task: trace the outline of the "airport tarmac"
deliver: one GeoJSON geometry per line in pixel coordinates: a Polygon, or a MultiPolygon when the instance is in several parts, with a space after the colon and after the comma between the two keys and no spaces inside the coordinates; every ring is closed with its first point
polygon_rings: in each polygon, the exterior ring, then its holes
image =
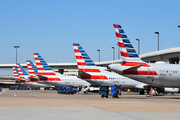
{"type": "Polygon", "coordinates": [[[107,120],[111,119],[114,120],[118,119],[127,120],[150,120],[154,119],[163,120],[175,120],[180,118],[180,94],[176,94],[172,95],[170,94],[163,96],[146,97],[146,95],[140,95],[136,93],[127,94],[126,92],[122,92],[122,96],[118,99],[114,99],[110,96],[109,98],[102,98],[96,93],[91,93],[85,94],[80,92],[74,95],[69,95],[59,94],[55,91],[47,90],[48,91],[42,90],[12,90],[4,89],[0,94],[0,120],[17,120],[15,119],[22,120],[28,120],[35,119],[39,120],[58,119],[66,119],[70,120],[73,119],[77,119],[81,120],[84,119],[88,120],[95,119],[103,119],[107,120]]]}

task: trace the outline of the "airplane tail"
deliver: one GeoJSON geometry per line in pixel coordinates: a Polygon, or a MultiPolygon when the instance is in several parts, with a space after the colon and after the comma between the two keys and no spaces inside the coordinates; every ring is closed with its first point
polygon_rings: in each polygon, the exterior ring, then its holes
{"type": "Polygon", "coordinates": [[[18,72],[16,71],[18,71],[16,66],[14,66],[12,67],[15,79],[19,79],[20,78],[18,72]]]}
{"type": "Polygon", "coordinates": [[[139,62],[143,63],[145,62],[141,60],[135,50],[130,41],[126,35],[124,31],[121,26],[117,24],[113,24],[115,31],[115,32],[117,39],[118,45],[120,48],[120,53],[122,57],[123,62],[139,62]]]}
{"type": "Polygon", "coordinates": [[[30,78],[29,76],[29,78],[33,81],[33,80],[37,80],[39,78],[35,75],[38,75],[38,71],[36,66],[35,66],[31,60],[26,60],[27,65],[29,73],[30,78]]]}
{"type": "Polygon", "coordinates": [[[16,66],[14,66],[12,67],[15,79],[15,83],[21,83],[21,82],[18,71],[16,66]]]}
{"type": "Polygon", "coordinates": [[[73,43],[73,46],[74,50],[77,63],[78,67],[78,69],[81,73],[82,77],[81,75],[81,78],[99,79],[104,78],[104,79],[108,79],[107,78],[104,74],[103,75],[101,71],[94,63],[85,51],[80,45],[81,44],[75,43],[73,43]]]}
{"type": "Polygon", "coordinates": [[[59,77],[56,77],[56,73],[52,70],[42,57],[41,57],[39,53],[34,53],[34,56],[37,68],[39,78],[41,79],[39,80],[54,81],[61,81],[59,77]]]}
{"type": "Polygon", "coordinates": [[[17,65],[17,69],[19,74],[20,79],[24,79],[26,75],[27,77],[28,75],[28,74],[24,69],[19,63],[15,64],[17,65]]]}

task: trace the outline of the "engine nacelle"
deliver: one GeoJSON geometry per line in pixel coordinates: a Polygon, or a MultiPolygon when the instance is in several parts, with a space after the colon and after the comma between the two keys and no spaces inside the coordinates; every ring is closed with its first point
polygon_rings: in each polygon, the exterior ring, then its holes
{"type": "Polygon", "coordinates": [[[164,92],[167,93],[178,93],[180,91],[179,88],[164,88],[164,92]]]}

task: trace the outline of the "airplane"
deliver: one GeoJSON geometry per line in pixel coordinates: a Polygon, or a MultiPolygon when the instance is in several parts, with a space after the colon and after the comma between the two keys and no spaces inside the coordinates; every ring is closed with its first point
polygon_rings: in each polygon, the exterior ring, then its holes
{"type": "Polygon", "coordinates": [[[117,85],[121,85],[121,88],[124,89],[140,89],[140,93],[141,95],[143,91],[144,93],[144,90],[141,90],[146,86],[148,86],[149,85],[141,82],[139,82],[134,80],[127,77],[125,77],[116,73],[112,72],[106,70],[106,67],[99,67],[94,64],[94,63],[82,47],[77,43],[73,43],[73,46],[76,59],[78,67],[79,72],[78,73],[81,79],[83,79],[87,81],[93,85],[96,86],[100,86],[102,84],[106,84],[113,85],[113,84],[117,85]]]}
{"type": "Polygon", "coordinates": [[[28,78],[29,75],[27,73],[19,63],[15,64],[18,66],[13,66],[13,70],[16,83],[24,86],[35,87],[53,87],[55,86],[51,86],[37,83],[30,81],[28,78]]]}
{"type": "Polygon", "coordinates": [[[173,88],[177,87],[179,89],[178,87],[180,87],[180,67],[179,65],[171,64],[167,64],[151,63],[147,63],[141,60],[135,50],[130,41],[126,35],[124,31],[121,26],[117,24],[113,24],[115,31],[115,32],[117,39],[118,44],[120,48],[120,53],[122,57],[123,62],[121,63],[111,64],[107,66],[108,69],[113,71],[119,74],[136,80],[140,82],[148,84],[153,86],[160,87],[169,87],[173,88]]]}
{"type": "Polygon", "coordinates": [[[15,83],[18,84],[23,85],[24,81],[25,80],[20,80],[19,77],[20,79],[17,68],[16,66],[12,66],[13,71],[15,79],[15,83]],[[22,81],[22,82],[21,83],[21,81],[22,81]]]}
{"type": "MultiPolygon", "coordinates": [[[[79,87],[80,89],[88,86],[88,87],[92,85],[86,81],[83,80],[78,78],[77,76],[65,76],[59,73],[54,72],[45,61],[40,55],[39,53],[34,53],[35,62],[37,67],[37,69],[38,75],[36,72],[36,74],[38,77],[41,83],[57,86],[70,85],[79,87]]],[[[29,69],[31,65],[32,66],[32,62],[30,60],[28,65],[27,65],[29,69]]],[[[31,67],[34,68],[35,68],[35,67],[31,67]]]]}

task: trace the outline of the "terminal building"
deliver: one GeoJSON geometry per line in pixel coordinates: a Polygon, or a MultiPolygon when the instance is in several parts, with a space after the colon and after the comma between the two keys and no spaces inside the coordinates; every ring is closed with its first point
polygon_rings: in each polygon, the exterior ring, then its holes
{"type": "MultiPolygon", "coordinates": [[[[154,63],[156,62],[160,63],[165,62],[169,62],[171,64],[179,64],[180,54],[180,47],[176,47],[178,48],[173,48],[157,51],[144,54],[140,55],[139,55],[142,60],[146,62],[154,63]],[[162,62],[159,62],[160,61],[162,62]]],[[[76,75],[78,72],[78,68],[76,63],[48,63],[49,66],[56,72],[58,72],[62,74],[69,75],[76,75]]],[[[14,76],[0,76],[0,86],[5,85],[9,85],[14,84],[14,80],[13,82],[14,76]]],[[[99,66],[107,67],[110,64],[114,63],[118,63],[122,62],[122,59],[117,59],[119,60],[107,61],[99,62],[95,62],[96,65],[99,66]]],[[[14,67],[15,65],[15,64],[0,64],[0,70],[11,70],[13,65],[14,67]]],[[[25,68],[27,68],[26,64],[20,64],[25,68]]]]}

